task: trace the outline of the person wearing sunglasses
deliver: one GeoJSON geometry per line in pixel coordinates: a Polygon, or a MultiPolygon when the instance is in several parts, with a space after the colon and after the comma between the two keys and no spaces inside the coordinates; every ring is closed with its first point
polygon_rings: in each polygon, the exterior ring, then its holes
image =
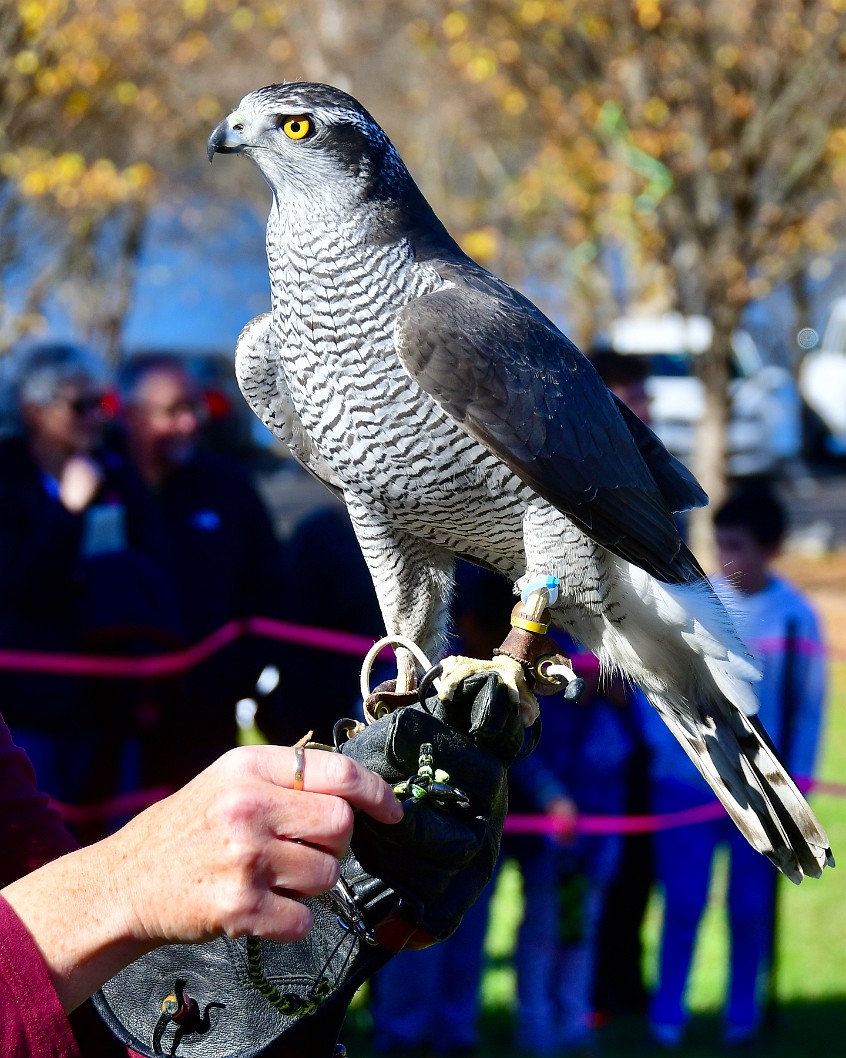
{"type": "MultiPolygon", "coordinates": [[[[103,642],[103,629],[167,625],[172,596],[159,566],[160,532],[140,485],[120,460],[102,450],[100,440],[106,414],[105,398],[110,380],[108,366],[89,349],[54,341],[12,352],[12,376],[4,396],[14,412],[11,434],[0,443],[0,649],[69,654],[111,652],[117,645],[103,642]]],[[[0,692],[9,726],[36,766],[46,791],[60,801],[76,804],[100,800],[116,791],[123,768],[123,726],[130,708],[122,696],[127,686],[69,676],[59,672],[0,669],[0,692]]]]}
{"type": "MultiPolygon", "coordinates": [[[[188,358],[169,351],[131,352],[120,365],[116,374],[120,408],[112,445],[138,477],[165,533],[163,561],[174,591],[186,645],[191,647],[234,621],[255,616],[285,620],[288,589],[284,552],[268,511],[254,483],[249,463],[212,450],[205,429],[209,411],[207,396],[188,358]]],[[[257,694],[257,680],[267,665],[281,672],[290,655],[271,639],[242,636],[180,674],[178,693],[157,699],[154,719],[140,741],[140,781],[144,787],[185,783],[237,742],[236,703],[257,694]]],[[[303,729],[289,732],[294,740],[314,725],[310,719],[303,729]]],[[[317,737],[331,739],[331,725],[317,737]]]]}

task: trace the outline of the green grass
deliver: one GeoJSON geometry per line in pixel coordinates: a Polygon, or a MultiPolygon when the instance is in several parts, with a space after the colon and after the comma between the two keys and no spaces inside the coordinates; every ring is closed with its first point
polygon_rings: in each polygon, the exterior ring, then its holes
{"type": "MultiPolygon", "coordinates": [[[[778,961],[778,1011],[775,1025],[754,1053],[771,1058],[837,1058],[846,1051],[846,800],[823,794],[812,796],[812,803],[829,836],[836,857],[839,851],[844,866],[796,887],[786,882],[782,885],[778,961]]],[[[497,883],[486,945],[486,967],[482,992],[483,1053],[494,1058],[522,1058],[509,1042],[515,1014],[515,982],[510,956],[522,911],[519,873],[506,863],[497,883]]],[[[707,913],[702,925],[688,995],[693,1016],[684,1047],[678,1053],[686,1058],[707,1058],[724,1052],[720,1044],[720,1010],[726,982],[727,942],[724,914],[725,872],[720,865],[715,872],[707,913]]],[[[846,664],[839,662],[833,666],[829,711],[819,778],[846,782],[846,664]]],[[[621,1019],[598,1032],[604,1058],[656,1058],[667,1053],[648,1046],[641,1020],[621,1019]]],[[[354,1004],[343,1037],[353,1058],[371,1058],[365,997],[360,996],[354,1004]]],[[[661,899],[656,894],[650,905],[645,926],[647,978],[653,979],[661,917],[661,899]]]]}

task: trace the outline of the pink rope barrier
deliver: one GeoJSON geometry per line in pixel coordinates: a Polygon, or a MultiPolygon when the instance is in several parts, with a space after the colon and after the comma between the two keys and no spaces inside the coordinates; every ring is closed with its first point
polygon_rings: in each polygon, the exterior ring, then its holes
{"type": "MultiPolygon", "coordinates": [[[[586,815],[578,816],[574,827],[567,821],[555,816],[520,814],[508,814],[504,828],[506,833],[545,835],[576,833],[588,835],[601,835],[647,833],[705,822],[721,818],[726,814],[722,805],[716,801],[674,813],[630,816],[586,815]]],[[[72,805],[50,799],[52,805],[68,822],[81,823],[133,814],[144,809],[173,792],[170,788],[162,786],[131,792],[103,802],[87,805],[72,805]]],[[[796,784],[804,792],[810,791],[825,795],[846,798],[846,784],[827,781],[799,779],[796,784]]]]}
{"type": "Polygon", "coordinates": [[[577,816],[575,822],[553,816],[517,814],[507,816],[504,829],[508,834],[565,835],[573,833],[588,835],[602,835],[647,833],[714,820],[726,815],[725,810],[719,801],[666,815],[611,816],[599,815],[587,815],[577,816]]]}
{"type": "MultiPolygon", "coordinates": [[[[182,650],[165,652],[141,658],[107,655],[84,655],[23,650],[0,649],[0,670],[37,672],[57,675],[86,676],[105,678],[160,678],[188,671],[243,635],[253,635],[333,652],[363,657],[376,640],[360,635],[254,616],[229,622],[199,642],[182,650]]],[[[598,672],[599,662],[593,654],[582,652],[572,655],[573,666],[583,675],[598,672]]],[[[763,656],[784,649],[786,640],[775,637],[751,641],[751,645],[763,656]]],[[[807,655],[831,654],[816,642],[800,639],[792,643],[792,648],[807,655]]]]}
{"type": "MultiPolygon", "coordinates": [[[[575,824],[556,816],[515,814],[507,816],[504,828],[506,833],[518,834],[563,835],[571,833],[596,835],[653,833],[663,830],[716,820],[728,815],[718,800],[706,804],[672,813],[624,816],[584,815],[576,817],[575,824]]],[[[812,792],[846,799],[846,784],[801,778],[796,780],[797,787],[804,793],[812,792]]]]}
{"type": "Polygon", "coordinates": [[[57,675],[84,676],[104,678],[156,678],[169,676],[188,671],[241,636],[250,634],[329,651],[363,657],[376,641],[360,635],[288,623],[259,617],[232,620],[199,642],[185,649],[152,655],[142,658],[102,655],[83,655],[22,650],[0,650],[0,670],[39,672],[57,675]]]}
{"type": "MultiPolygon", "coordinates": [[[[363,657],[375,641],[364,636],[259,617],[232,620],[199,642],[185,649],[141,658],[97,655],[81,655],[20,650],[0,650],[0,670],[38,672],[58,675],[149,679],[166,677],[187,671],[204,661],[241,636],[250,634],[318,649],[363,657]]],[[[586,815],[579,816],[574,829],[580,834],[622,834],[645,833],[717,819],[726,813],[721,804],[716,802],[667,815],[616,816],[586,815]]],[[[172,791],[162,788],[136,791],[95,805],[70,805],[52,802],[62,815],[72,823],[132,814],[147,807],[172,791]]],[[[555,834],[567,832],[568,824],[553,816],[513,814],[508,816],[505,826],[507,834],[555,834]]],[[[846,797],[846,784],[800,779],[799,788],[839,797],[846,797]]],[[[597,671],[599,664],[594,654],[581,653],[571,656],[574,667],[583,674],[597,671]]],[[[752,642],[761,655],[783,649],[786,640],[771,638],[752,642]]],[[[818,654],[823,648],[813,641],[798,640],[791,645],[801,653],[818,654]]]]}

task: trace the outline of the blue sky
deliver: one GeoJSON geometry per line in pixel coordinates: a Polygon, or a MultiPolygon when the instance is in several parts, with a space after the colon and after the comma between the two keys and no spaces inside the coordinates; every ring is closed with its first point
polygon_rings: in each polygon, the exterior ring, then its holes
{"type": "Polygon", "coordinates": [[[241,328],[252,318],[270,307],[269,285],[264,245],[266,220],[247,206],[224,212],[202,203],[183,209],[179,215],[158,212],[150,222],[136,286],[134,304],[126,322],[124,346],[129,350],[140,348],[233,349],[241,328]]]}

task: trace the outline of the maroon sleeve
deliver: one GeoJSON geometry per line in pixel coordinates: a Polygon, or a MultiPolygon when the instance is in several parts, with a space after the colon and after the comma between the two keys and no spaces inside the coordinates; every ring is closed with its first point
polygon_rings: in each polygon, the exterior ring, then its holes
{"type": "Polygon", "coordinates": [[[38,791],[32,767],[24,752],[13,744],[10,733],[0,717],[0,842],[4,851],[0,863],[0,888],[78,846],[65,827],[58,813],[51,808],[46,795],[38,791]]]}
{"type": "MultiPolygon", "coordinates": [[[[39,951],[23,924],[6,901],[0,897],[0,1058],[102,1058],[114,1055],[134,1057],[135,1052],[122,1048],[96,1015],[91,1004],[86,1004],[67,1019],[39,951]]],[[[77,846],[57,812],[50,807],[47,796],[38,791],[32,767],[24,752],[13,744],[9,731],[0,717],[0,849],[0,888],[77,846]]]]}
{"type": "Polygon", "coordinates": [[[81,1058],[72,1029],[50,980],[45,965],[33,940],[8,903],[0,897],[0,1058],[81,1058]]]}

